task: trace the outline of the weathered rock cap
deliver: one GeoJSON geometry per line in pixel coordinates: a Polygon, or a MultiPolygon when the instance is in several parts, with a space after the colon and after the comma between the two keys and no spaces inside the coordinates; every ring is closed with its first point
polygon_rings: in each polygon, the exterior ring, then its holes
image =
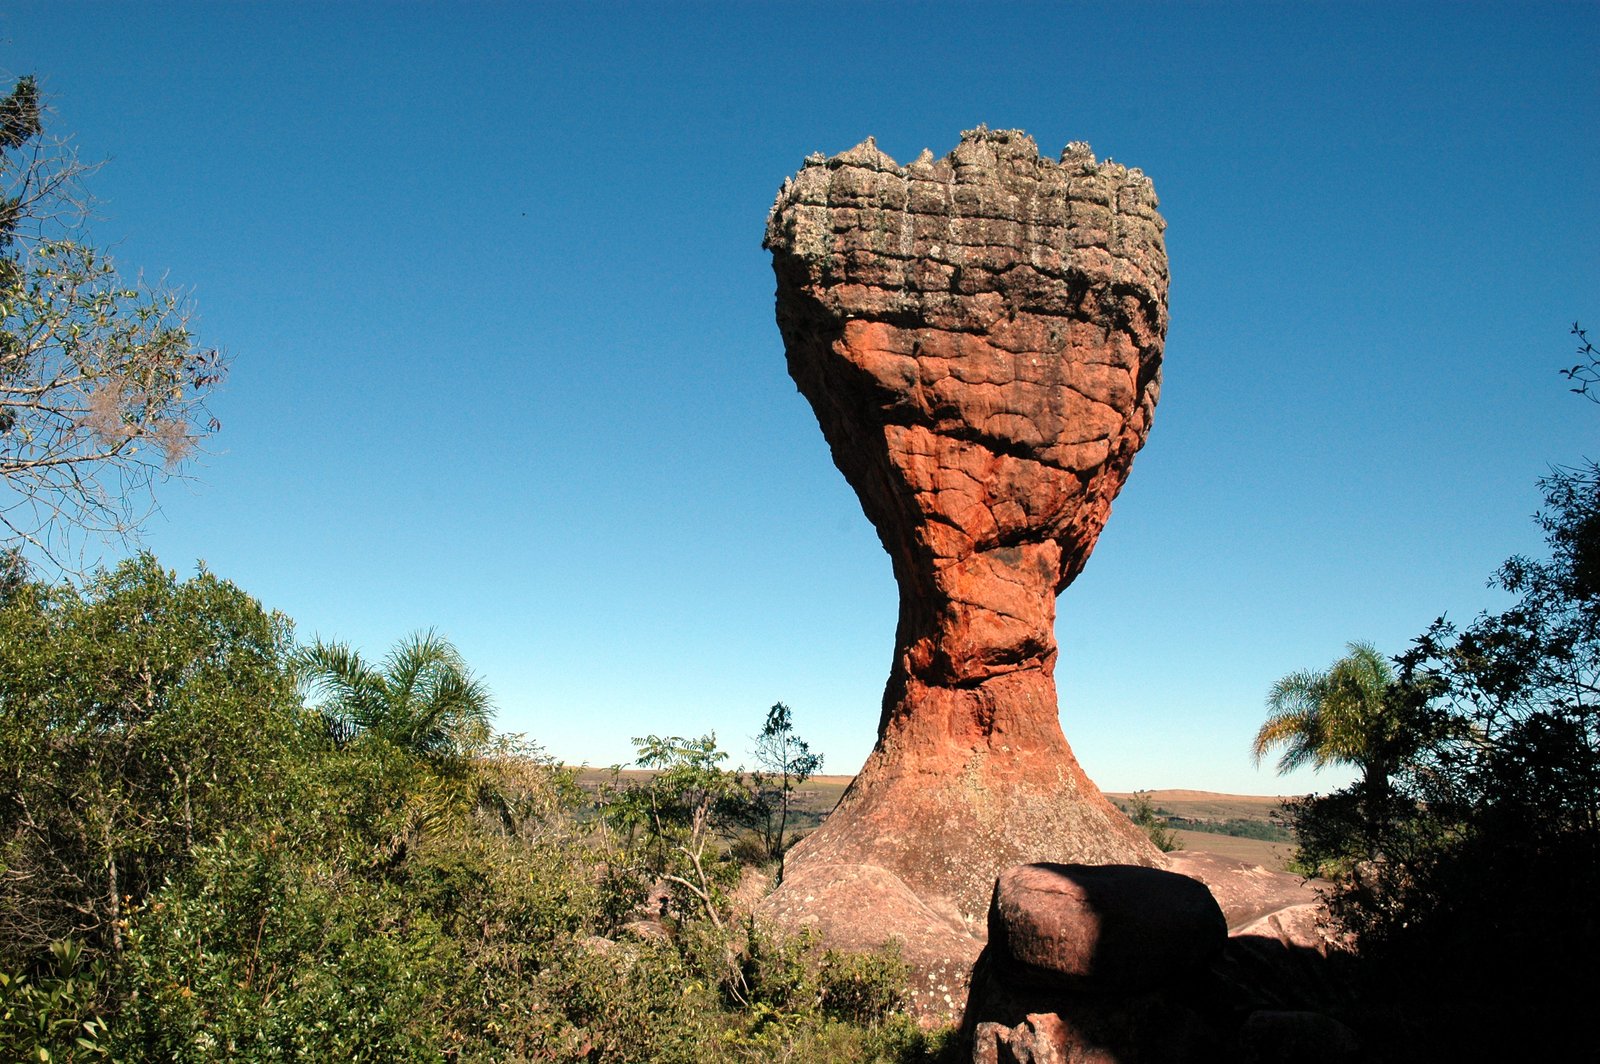
{"type": "Polygon", "coordinates": [[[1227,925],[1219,905],[1202,882],[1180,874],[1142,866],[1037,863],[1010,867],[997,878],[988,918],[990,946],[1010,978],[1020,983],[1084,992],[1125,993],[1156,989],[1188,976],[1212,962],[1227,942],[1227,925]]]}

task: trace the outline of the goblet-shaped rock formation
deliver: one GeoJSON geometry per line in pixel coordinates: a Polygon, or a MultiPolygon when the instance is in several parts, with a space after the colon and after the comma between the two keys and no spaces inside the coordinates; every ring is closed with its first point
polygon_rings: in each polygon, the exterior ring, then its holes
{"type": "Polygon", "coordinates": [[[1007,866],[1034,861],[1156,864],[1160,855],[1085,777],[1060,730],[1055,684],[1055,597],[1081,572],[1149,428],[1159,391],[1168,273],[1156,196],[1141,171],[1096,161],[1086,145],[1072,144],[1053,162],[1022,132],[978,129],[942,160],[927,153],[902,167],[868,141],[831,159],[814,154],[778,195],[765,234],[777,277],[777,314],[793,379],[813,406],[836,463],[858,494],[891,559],[901,595],[896,643],[875,749],[835,811],[789,858],[788,882],[772,908],[789,916],[841,882],[874,882],[877,896],[912,894],[922,907],[981,926],[995,877],[1007,866]]]}

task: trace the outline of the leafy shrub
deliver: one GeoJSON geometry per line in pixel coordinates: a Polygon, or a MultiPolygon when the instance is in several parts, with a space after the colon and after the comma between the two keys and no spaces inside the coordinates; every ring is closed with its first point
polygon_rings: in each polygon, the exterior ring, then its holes
{"type": "Polygon", "coordinates": [[[435,1020],[441,989],[453,978],[447,947],[436,920],[413,908],[393,886],[365,881],[336,866],[302,860],[279,836],[227,836],[200,851],[189,873],[152,897],[134,919],[119,976],[125,1002],[113,1034],[119,1057],[180,1062],[340,1060],[361,1061],[437,1061],[441,1035],[435,1020]]]}
{"type": "Polygon", "coordinates": [[[73,936],[91,951],[119,948],[125,898],[141,899],[184,866],[193,846],[212,839],[224,826],[264,815],[305,747],[286,662],[290,622],[205,570],[184,582],[143,554],[94,579],[85,590],[24,583],[0,602],[0,860],[11,874],[0,880],[0,964],[23,966],[42,960],[48,943],[73,936]]]}
{"type": "Polygon", "coordinates": [[[69,939],[50,944],[51,964],[41,976],[0,972],[0,1059],[57,1064],[107,1059],[106,1024],[99,1011],[106,966],[102,961],[85,962],[80,944],[69,939]]]}

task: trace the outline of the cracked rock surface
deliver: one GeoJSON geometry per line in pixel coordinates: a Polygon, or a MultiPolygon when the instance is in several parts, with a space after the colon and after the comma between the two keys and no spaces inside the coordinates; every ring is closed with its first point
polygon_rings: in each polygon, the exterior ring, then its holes
{"type": "MultiPolygon", "coordinates": [[[[875,749],[837,810],[789,859],[790,879],[817,883],[827,867],[874,866],[899,878],[913,895],[979,942],[991,886],[1002,868],[1033,861],[1157,864],[1160,856],[1081,771],[1060,729],[1055,683],[1055,598],[1082,570],[1149,428],[1159,391],[1168,277],[1161,219],[1151,184],[1138,170],[1100,161],[1077,142],[1052,161],[1021,131],[966,132],[950,155],[900,165],[868,141],[830,159],[815,154],[781,189],[765,231],[777,279],[777,315],[792,376],[814,409],[837,465],[852,484],[890,557],[901,595],[896,644],[875,749]]],[[[790,922],[807,923],[805,896],[781,888],[768,908],[790,922]]],[[[865,915],[882,938],[893,917],[865,915]]]]}

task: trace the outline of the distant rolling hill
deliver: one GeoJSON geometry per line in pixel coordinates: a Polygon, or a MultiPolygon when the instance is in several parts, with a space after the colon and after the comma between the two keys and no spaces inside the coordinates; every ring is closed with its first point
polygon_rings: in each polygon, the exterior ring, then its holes
{"type": "MultiPolygon", "coordinates": [[[[1273,815],[1290,796],[1235,795],[1193,790],[1169,789],[1140,792],[1149,800],[1155,811],[1174,830],[1184,849],[1214,853],[1260,865],[1275,870],[1284,870],[1295,849],[1295,841],[1289,831],[1273,819],[1273,815]]],[[[1126,812],[1135,795],[1129,791],[1106,795],[1126,812]]]]}
{"type": "MultiPolygon", "coordinates": [[[[1214,853],[1283,871],[1295,848],[1294,840],[1288,831],[1272,819],[1285,797],[1224,794],[1197,790],[1171,789],[1142,792],[1174,831],[1185,849],[1214,853]]],[[[804,833],[814,828],[831,812],[853,777],[848,775],[827,775],[810,778],[795,792],[791,826],[804,833]]],[[[612,770],[586,767],[578,770],[580,785],[593,793],[613,780],[612,770]]],[[[1135,795],[1129,791],[1106,794],[1125,813],[1135,795]]],[[[647,778],[651,773],[643,770],[622,770],[621,781],[647,778]]]]}

